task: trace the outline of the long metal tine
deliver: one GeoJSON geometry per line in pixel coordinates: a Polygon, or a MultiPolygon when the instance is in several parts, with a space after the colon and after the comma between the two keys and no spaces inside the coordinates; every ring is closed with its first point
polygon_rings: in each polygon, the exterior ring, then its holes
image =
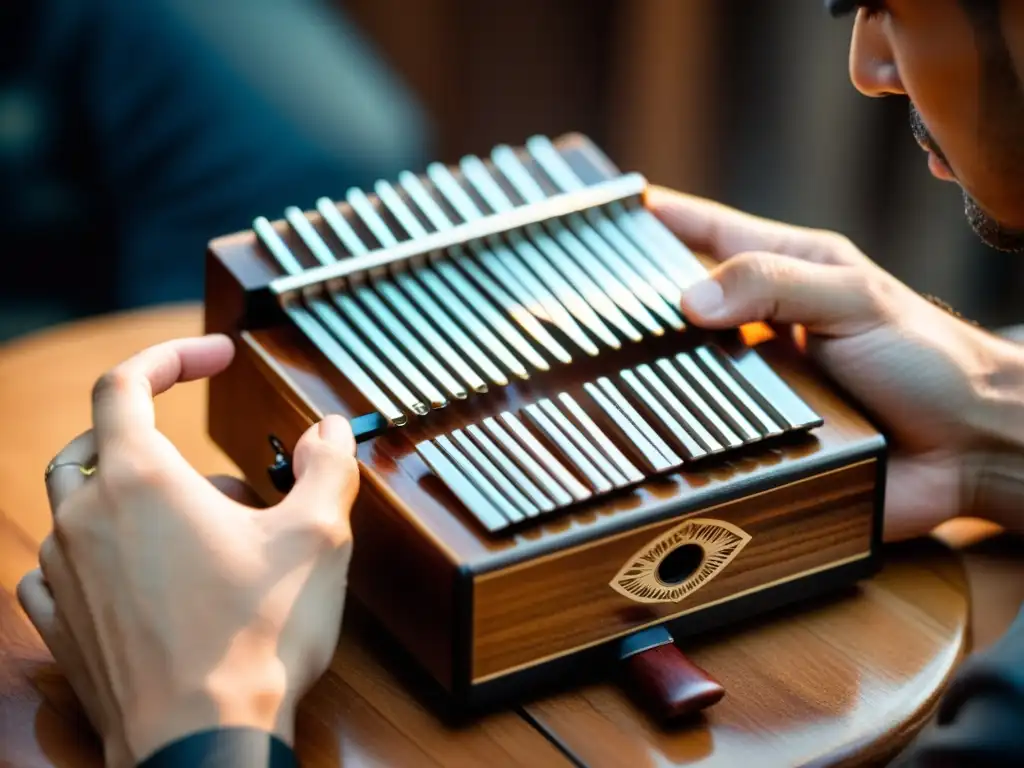
{"type": "MultiPolygon", "coordinates": [[[[426,412],[427,408],[392,375],[378,358],[359,341],[357,336],[342,320],[333,306],[320,297],[308,296],[304,298],[309,310],[293,302],[287,302],[284,310],[311,341],[378,411],[392,424],[402,427],[407,421],[407,416],[364,370],[364,366],[372,371],[392,393],[391,394],[415,413],[426,412]],[[313,315],[322,319],[333,317],[336,321],[330,325],[333,335],[313,315]]],[[[259,216],[253,223],[254,232],[283,270],[289,274],[298,274],[303,270],[301,265],[267,219],[259,216]]]]}

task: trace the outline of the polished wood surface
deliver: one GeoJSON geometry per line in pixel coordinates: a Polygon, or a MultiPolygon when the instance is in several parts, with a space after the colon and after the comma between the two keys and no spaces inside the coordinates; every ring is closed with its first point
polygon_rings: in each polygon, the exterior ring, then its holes
{"type": "Polygon", "coordinates": [[[860,766],[898,750],[931,712],[943,687],[966,647],[967,586],[959,563],[934,541],[903,548],[881,574],[845,595],[681,645],[689,657],[727,690],[725,698],[697,721],[676,729],[654,727],[645,712],[610,683],[596,683],[527,706],[538,723],[589,767],[698,765],[711,767],[841,765],[850,757],[860,766]]]}
{"type": "MultiPolygon", "coordinates": [[[[16,768],[91,766],[102,764],[100,751],[73,695],[13,596],[22,574],[35,566],[38,547],[52,525],[41,471],[65,442],[90,426],[90,392],[95,379],[108,368],[145,347],[163,340],[202,333],[201,313],[195,306],[98,320],[27,339],[0,351],[0,414],[6,438],[0,446],[0,765],[16,768]]],[[[514,712],[497,713],[465,727],[448,727],[414,694],[415,684],[386,639],[365,618],[353,601],[347,606],[341,643],[329,671],[303,702],[297,727],[298,752],[304,766],[331,766],[569,766],[559,751],[514,712]]],[[[207,438],[205,428],[205,382],[181,385],[157,399],[157,424],[193,465],[206,474],[236,473],[236,469],[207,438]]]]}
{"type": "Polygon", "coordinates": [[[609,588],[610,577],[633,561],[638,550],[681,524],[678,518],[629,531],[546,558],[476,578],[474,593],[474,679],[484,679],[538,660],[561,656],[635,631],[795,579],[812,579],[826,568],[870,557],[877,463],[871,460],[700,511],[699,519],[723,520],[739,527],[751,537],[749,543],[711,579],[681,602],[636,603],[609,588]]]}
{"type": "MultiPolygon", "coordinates": [[[[1024,598],[1024,550],[1019,541],[977,521],[955,521],[936,534],[948,547],[926,542],[895,549],[881,575],[851,593],[683,645],[685,653],[729,689],[726,698],[695,723],[664,729],[650,722],[613,681],[595,682],[525,705],[527,717],[505,712],[458,731],[442,725],[414,692],[418,688],[378,633],[351,610],[332,670],[304,704],[299,727],[300,751],[307,765],[469,766],[484,765],[570,765],[533,724],[570,748],[587,766],[862,765],[907,739],[925,715],[966,646],[987,647],[1006,629],[1024,598]],[[965,630],[970,600],[972,631],[965,630]],[[959,562],[967,566],[967,584],[959,562]]],[[[0,764],[21,767],[99,765],[99,751],[70,691],[12,597],[18,578],[35,564],[37,546],[51,527],[41,471],[57,449],[89,424],[89,392],[97,375],[137,350],[160,340],[202,332],[201,309],[188,307],[103,319],[42,334],[0,350],[0,412],[7,437],[0,452],[0,764]]],[[[234,472],[234,467],[205,437],[205,384],[186,384],[157,399],[158,425],[197,467],[206,473],[234,472]]]]}

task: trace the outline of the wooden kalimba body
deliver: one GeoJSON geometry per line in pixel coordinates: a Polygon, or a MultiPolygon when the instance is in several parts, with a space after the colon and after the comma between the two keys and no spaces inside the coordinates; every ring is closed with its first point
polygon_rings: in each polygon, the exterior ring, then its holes
{"type": "Polygon", "coordinates": [[[231,334],[239,350],[229,370],[209,382],[209,431],[270,504],[289,489],[289,452],[308,425],[332,412],[350,418],[358,441],[362,486],[351,518],[355,544],[348,588],[460,709],[509,700],[581,670],[624,668],[640,696],[661,716],[693,711],[719,700],[722,688],[689,663],[673,641],[850,585],[879,567],[886,440],[834,386],[786,345],[772,340],[751,347],[739,332],[711,333],[686,325],[677,308],[682,291],[706,273],[705,266],[644,207],[645,179],[621,172],[586,138],[574,134],[552,141],[536,136],[520,148],[497,147],[488,159],[471,158],[377,184],[371,194],[351,189],[342,203],[322,198],[313,213],[290,207],[276,223],[258,218],[251,230],[212,241],[207,258],[206,330],[231,334]]]}

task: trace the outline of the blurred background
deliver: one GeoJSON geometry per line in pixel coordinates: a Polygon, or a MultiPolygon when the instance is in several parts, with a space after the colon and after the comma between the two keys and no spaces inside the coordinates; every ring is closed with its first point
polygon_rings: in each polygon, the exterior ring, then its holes
{"type": "Polygon", "coordinates": [[[937,294],[987,326],[1018,322],[1022,258],[998,254],[979,244],[965,222],[959,190],[933,179],[909,131],[905,99],[865,100],[849,84],[846,61],[852,20],[831,20],[816,0],[338,0],[38,0],[0,8],[0,252],[6,276],[0,289],[0,339],[8,339],[75,317],[151,304],[201,298],[204,244],[213,237],[247,227],[256,214],[276,218],[287,204],[310,208],[319,195],[342,196],[347,188],[490,149],[495,143],[518,143],[535,133],[583,132],[599,143],[621,168],[640,171],[657,183],[705,195],[765,216],[844,231],[878,262],[920,291],[937,294]]]}

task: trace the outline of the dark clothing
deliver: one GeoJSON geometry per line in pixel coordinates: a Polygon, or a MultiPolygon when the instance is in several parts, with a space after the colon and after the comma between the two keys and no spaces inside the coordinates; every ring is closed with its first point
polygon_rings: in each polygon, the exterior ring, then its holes
{"type": "Polygon", "coordinates": [[[138,768],[242,768],[298,768],[299,764],[292,749],[275,737],[255,729],[239,728],[229,728],[194,734],[165,747],[139,764],[138,768]]]}
{"type": "Polygon", "coordinates": [[[893,768],[948,768],[955,766],[994,768],[1024,765],[1024,611],[1022,609],[1006,634],[994,646],[969,658],[961,668],[941,701],[936,717],[897,761],[893,762],[893,768]]]}
{"type": "MultiPolygon", "coordinates": [[[[0,282],[0,300],[43,301],[57,296],[73,302],[78,313],[201,297],[205,246],[211,238],[248,228],[256,215],[279,218],[288,204],[310,209],[319,195],[341,196],[350,185],[363,187],[404,167],[413,158],[398,158],[388,167],[367,167],[357,146],[344,159],[320,146],[250,86],[205,39],[176,14],[168,0],[16,0],[0,3],[0,244],[6,279],[0,282]]],[[[330,99],[330,82],[315,84],[330,99]]]]}

